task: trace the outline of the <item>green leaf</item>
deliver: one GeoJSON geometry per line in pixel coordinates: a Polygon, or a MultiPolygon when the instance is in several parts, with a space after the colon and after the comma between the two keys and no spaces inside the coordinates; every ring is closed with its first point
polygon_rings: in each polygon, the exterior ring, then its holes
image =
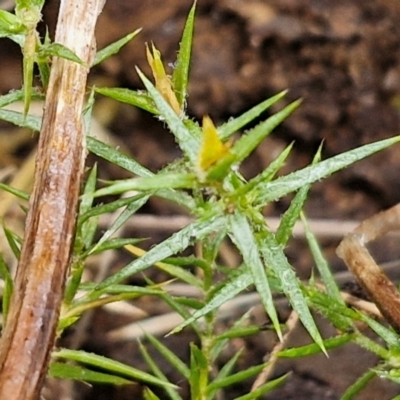
{"type": "MultiPolygon", "coordinates": [[[[295,348],[291,348],[285,349],[279,352],[277,356],[284,358],[295,358],[313,355],[321,352],[321,347],[315,343],[295,348]]],[[[336,348],[341,346],[353,340],[356,336],[356,334],[347,334],[347,333],[332,338],[326,339],[323,341],[325,349],[328,350],[336,348]]]]}
{"type": "Polygon", "coordinates": [[[194,313],[176,328],[172,330],[169,334],[173,334],[178,332],[188,325],[220,307],[228,301],[232,299],[241,292],[249,287],[253,283],[253,279],[247,265],[243,265],[234,271],[233,276],[228,281],[221,284],[219,290],[216,291],[211,299],[209,299],[204,307],[194,313]]]}
{"type": "Polygon", "coordinates": [[[358,313],[361,319],[366,322],[371,329],[384,340],[389,347],[395,348],[399,347],[400,340],[399,335],[394,332],[393,330],[389,329],[368,316],[361,312],[358,313]]]}
{"type": "Polygon", "coordinates": [[[307,198],[310,187],[310,185],[305,185],[297,192],[295,196],[291,202],[289,207],[282,216],[277,230],[275,234],[275,239],[278,244],[286,246],[286,245],[292,234],[294,226],[298,219],[301,211],[307,198]]]}
{"type": "MultiPolygon", "coordinates": [[[[48,87],[50,76],[50,61],[48,57],[40,58],[42,57],[36,57],[36,62],[39,70],[40,80],[41,81],[42,85],[45,89],[45,91],[48,87]]],[[[43,42],[43,46],[48,46],[51,42],[48,32],[47,28],[46,30],[46,34],[42,42],[43,42]]]]}
{"type": "Polygon", "coordinates": [[[198,220],[190,224],[178,232],[174,234],[162,242],[155,246],[144,255],[138,259],[130,263],[122,269],[98,285],[96,289],[98,291],[104,291],[106,288],[119,282],[133,274],[137,273],[162,260],[168,257],[178,253],[184,250],[195,241],[200,241],[212,232],[217,231],[223,227],[226,221],[224,216],[210,218],[205,220],[198,220]]]}
{"type": "Polygon", "coordinates": [[[2,254],[0,252],[0,274],[4,281],[4,287],[2,295],[2,301],[3,325],[7,324],[7,319],[9,307],[11,296],[13,289],[13,280],[8,268],[5,262],[2,254]]]}
{"type": "Polygon", "coordinates": [[[108,203],[96,206],[89,210],[85,213],[79,217],[78,223],[78,227],[90,218],[100,215],[113,212],[121,208],[136,202],[140,202],[140,200],[144,198],[148,199],[148,196],[141,194],[133,196],[121,198],[115,201],[108,203]]]}
{"type": "Polygon", "coordinates": [[[266,367],[267,363],[262,364],[255,366],[249,367],[242,371],[238,372],[234,374],[221,379],[216,378],[213,382],[208,385],[207,390],[208,394],[212,391],[236,384],[252,377],[253,376],[258,374],[266,367]]]}
{"type": "Polygon", "coordinates": [[[69,379],[93,383],[111,384],[114,385],[132,384],[132,382],[128,379],[113,375],[90,370],[90,369],[75,365],[74,365],[55,362],[50,365],[49,373],[52,378],[65,379],[69,379]]]}
{"type": "Polygon", "coordinates": [[[105,357],[79,350],[60,349],[52,353],[52,358],[60,358],[75,361],[103,369],[110,372],[123,375],[132,379],[162,387],[167,385],[170,387],[175,387],[174,385],[159,379],[149,374],[114,360],[105,357]]]}
{"type": "Polygon", "coordinates": [[[124,193],[130,191],[155,191],[163,189],[176,189],[180,188],[185,189],[189,189],[194,188],[197,182],[195,174],[191,173],[187,173],[171,172],[172,173],[163,172],[151,177],[147,177],[130,179],[117,181],[109,186],[98,190],[94,193],[94,197],[99,197],[109,195],[114,195],[124,193]]]}
{"type": "Polygon", "coordinates": [[[149,341],[159,352],[169,363],[172,367],[178,371],[184,378],[189,379],[190,374],[190,370],[182,360],[178,357],[167,347],[163,344],[155,337],[149,333],[145,333],[146,337],[149,341]]]}
{"type": "Polygon", "coordinates": [[[101,245],[95,247],[94,250],[90,249],[89,248],[88,254],[93,255],[101,253],[108,250],[120,249],[127,245],[134,245],[139,243],[143,241],[145,239],[139,238],[112,238],[101,243],[101,245]]]}
{"type": "MultiPolygon", "coordinates": [[[[83,193],[84,195],[80,203],[79,210],[79,215],[81,215],[88,211],[92,208],[93,200],[93,193],[96,187],[97,169],[97,164],[95,164],[91,170],[88,178],[85,184],[83,193]]],[[[82,242],[84,248],[88,248],[91,244],[93,240],[94,236],[96,232],[98,219],[97,218],[93,218],[85,221],[79,228],[78,233],[78,237],[82,242]]]]}
{"type": "Polygon", "coordinates": [[[113,55],[119,52],[120,49],[134,38],[141,30],[141,28],[140,28],[122,38],[115,42],[109,45],[103,49],[97,52],[93,63],[92,66],[94,66],[102,62],[113,55]]]}
{"type": "Polygon", "coordinates": [[[303,287],[303,291],[313,306],[315,308],[321,312],[335,327],[342,331],[350,330],[354,329],[352,320],[359,320],[360,318],[358,314],[353,309],[349,308],[340,301],[317,289],[309,286],[310,287],[303,287]]]}
{"type": "Polygon", "coordinates": [[[376,375],[375,371],[369,370],[360,377],[355,383],[350,386],[342,396],[340,400],[352,400],[360,391],[364,389],[369,382],[370,382],[376,375]]]}
{"type": "Polygon", "coordinates": [[[124,88],[108,88],[105,87],[101,88],[95,88],[95,92],[111,98],[120,102],[126,103],[137,107],[147,111],[152,114],[158,115],[159,113],[157,109],[154,104],[154,102],[150,96],[146,93],[141,91],[137,91],[124,88]]]}
{"type": "Polygon", "coordinates": [[[146,400],[160,400],[160,398],[153,393],[150,389],[146,387],[143,392],[144,398],[146,400]]]}
{"type": "Polygon", "coordinates": [[[276,310],[274,305],[271,291],[266,274],[265,269],[261,261],[255,237],[253,232],[245,215],[237,211],[230,217],[230,221],[232,232],[232,236],[231,238],[239,250],[243,258],[243,260],[249,269],[254,284],[263,304],[280,339],[282,338],[282,334],[276,310]]]}
{"type": "Polygon", "coordinates": [[[249,336],[254,335],[260,332],[261,330],[260,326],[254,325],[250,325],[252,326],[239,326],[231,328],[223,333],[218,335],[215,339],[217,341],[227,339],[232,339],[236,338],[249,336]]]}
{"type": "Polygon", "coordinates": [[[16,11],[20,12],[20,11],[24,9],[29,10],[33,10],[37,12],[38,12],[43,8],[45,1],[46,0],[17,0],[15,1],[16,5],[16,11]]]}
{"type": "MultiPolygon", "coordinates": [[[[91,137],[87,137],[87,141],[88,149],[93,153],[109,161],[113,164],[117,165],[133,173],[142,177],[149,177],[155,175],[150,171],[142,166],[134,160],[123,154],[117,150],[91,137]]],[[[170,200],[191,210],[195,209],[196,205],[193,199],[188,194],[167,189],[168,190],[160,190],[155,194],[158,196],[170,200]]]]}
{"type": "Polygon", "coordinates": [[[4,183],[0,182],[0,189],[12,194],[18,198],[22,200],[27,201],[29,200],[29,194],[25,192],[14,188],[4,183]]]}
{"type": "Polygon", "coordinates": [[[189,70],[191,57],[192,40],[193,34],[194,20],[196,5],[196,1],[192,7],[186,20],[184,29],[181,41],[175,68],[172,77],[173,88],[179,104],[183,109],[187,94],[187,90],[189,70]]]}
{"type": "Polygon", "coordinates": [[[41,117],[33,116],[28,114],[25,119],[23,113],[9,110],[0,109],[0,119],[4,120],[18,126],[31,129],[35,131],[40,131],[41,125],[41,117]]]}
{"type": "Polygon", "coordinates": [[[310,311],[308,307],[306,298],[302,292],[299,281],[294,271],[288,261],[283,250],[283,246],[278,243],[272,235],[265,227],[262,232],[257,235],[257,243],[266,264],[273,269],[278,277],[284,292],[293,308],[299,316],[302,323],[313,339],[321,348],[325,352],[323,341],[310,311]]]}
{"type": "Polygon", "coordinates": [[[276,200],[290,193],[299,189],[303,186],[320,180],[368,156],[384,149],[399,142],[400,136],[365,145],[356,149],[346,152],[323,161],[315,165],[312,165],[268,183],[259,185],[260,191],[258,199],[258,204],[263,205],[276,200]]]}
{"type": "Polygon", "coordinates": [[[97,243],[88,250],[87,255],[94,254],[92,253],[98,252],[98,250],[106,241],[110,239],[113,234],[134,214],[147,202],[149,196],[135,196],[127,206],[123,212],[119,215],[111,225],[104,233],[97,243]]]}
{"type": "Polygon", "coordinates": [[[200,141],[198,137],[194,136],[191,132],[185,125],[179,116],[174,111],[152,84],[138,68],[137,71],[149,94],[151,96],[155,103],[159,113],[168,126],[170,130],[174,135],[176,140],[184,154],[188,157],[192,165],[196,165],[197,157],[200,147],[200,141]]]}
{"type": "MultiPolygon", "coordinates": [[[[22,90],[13,90],[8,93],[8,94],[0,96],[0,108],[1,108],[16,102],[21,101],[24,99],[24,91],[22,90]]],[[[38,89],[34,88],[32,88],[31,98],[35,100],[42,100],[44,99],[44,95],[38,89]]]]}
{"type": "Polygon", "coordinates": [[[255,119],[263,112],[283,98],[286,95],[287,91],[283,91],[255,106],[238,117],[228,121],[217,128],[221,139],[224,140],[230,137],[234,133],[238,131],[247,124],[255,119]]]}
{"type": "MultiPolygon", "coordinates": [[[[232,196],[234,198],[239,198],[249,192],[262,182],[269,182],[276,174],[283,165],[290,153],[293,147],[293,144],[291,144],[281,152],[276,159],[272,161],[270,165],[263,171],[244,185],[236,190],[235,191],[232,196]]],[[[255,196],[257,195],[255,192],[255,196]]]]}
{"type": "MultiPolygon", "coordinates": [[[[238,360],[244,349],[245,348],[240,348],[234,355],[227,363],[225,363],[219,372],[215,379],[215,380],[219,381],[223,381],[225,379],[229,376],[230,376],[238,360]]],[[[216,388],[214,389],[208,389],[209,391],[209,398],[214,398],[215,394],[216,393],[218,389],[216,388]]]]}
{"type": "Polygon", "coordinates": [[[305,236],[317,268],[323,282],[326,288],[328,295],[344,305],[345,305],[344,301],[341,296],[340,291],[331,272],[328,264],[322,253],[317,240],[315,236],[310,229],[308,222],[304,214],[301,212],[301,217],[305,232],[305,236]]]}
{"type": "Polygon", "coordinates": [[[190,272],[187,271],[181,268],[165,262],[158,262],[156,265],[157,268],[169,274],[174,277],[179,279],[183,282],[187,283],[193,287],[200,288],[202,288],[203,284],[203,282],[198,278],[190,272]]]}
{"type": "Polygon", "coordinates": [[[21,19],[12,13],[0,9],[0,37],[7,37],[14,34],[22,34],[26,33],[26,26],[22,23],[21,19]]]}
{"type": "Polygon", "coordinates": [[[189,379],[191,391],[191,399],[202,399],[201,395],[204,391],[204,389],[207,385],[208,381],[208,364],[207,360],[205,356],[202,352],[194,343],[190,343],[190,348],[191,352],[190,359],[190,370],[191,374],[189,379]]]}
{"type": "MultiPolygon", "coordinates": [[[[280,222],[279,226],[275,235],[276,241],[280,244],[286,245],[289,239],[292,234],[292,231],[296,222],[299,218],[300,214],[308,195],[309,190],[311,185],[308,184],[299,189],[291,203],[288,209],[283,215],[280,222]]],[[[321,155],[321,146],[320,146],[313,160],[313,165],[320,161],[321,155]]]]}
{"type": "Polygon", "coordinates": [[[20,258],[20,248],[22,241],[22,239],[15,233],[7,228],[3,225],[3,229],[8,243],[15,257],[18,259],[20,258]]]}
{"type": "Polygon", "coordinates": [[[222,178],[226,175],[233,164],[239,164],[250,155],[250,154],[273,130],[277,126],[283,121],[300,105],[301,101],[295,101],[287,106],[283,109],[255,127],[245,134],[234,144],[229,153],[225,156],[214,166],[210,168],[207,174],[207,178],[211,180],[217,180],[222,178]]]}
{"type": "Polygon", "coordinates": [[[285,382],[289,374],[287,374],[280,377],[278,378],[268,382],[261,386],[255,390],[245,395],[239,397],[234,400],[253,400],[260,399],[260,396],[269,392],[276,388],[285,382]]]}
{"type": "MultiPolygon", "coordinates": [[[[143,345],[139,339],[139,349],[145,361],[150,368],[154,375],[160,379],[168,383],[168,380],[158,365],[151,357],[147,350],[143,345]]],[[[182,399],[174,388],[172,388],[167,385],[163,388],[172,400],[182,400],[182,399]]]]}
{"type": "Polygon", "coordinates": [[[61,44],[57,43],[49,43],[51,44],[41,46],[38,53],[38,57],[42,58],[46,58],[55,56],[71,61],[75,62],[81,65],[85,65],[85,62],[79,58],[76,54],[65,46],[61,44]]]}
{"type": "Polygon", "coordinates": [[[153,173],[131,158],[112,147],[104,143],[93,137],[89,136],[87,139],[88,149],[94,154],[136,175],[143,177],[149,177],[154,175],[153,173]]]}

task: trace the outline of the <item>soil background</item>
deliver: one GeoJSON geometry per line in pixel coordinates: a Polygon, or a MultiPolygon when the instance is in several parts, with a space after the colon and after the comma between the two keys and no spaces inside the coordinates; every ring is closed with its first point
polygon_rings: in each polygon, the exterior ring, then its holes
{"type": "MultiPolygon", "coordinates": [[[[243,175],[250,177],[262,170],[285,146],[294,141],[295,149],[282,173],[289,172],[307,165],[323,140],[323,158],[329,157],[358,146],[399,134],[400,121],[400,4],[395,0],[198,0],[187,112],[196,120],[208,113],[217,124],[235,116],[282,90],[289,89],[286,100],[273,108],[272,113],[294,99],[303,98],[303,105],[263,143],[244,166],[243,175]]],[[[92,71],[90,84],[138,89],[142,87],[134,67],[138,65],[148,75],[144,43],[154,42],[161,51],[166,64],[173,67],[184,22],[191,5],[191,0],[109,0],[99,20],[97,31],[97,45],[100,49],[141,26],[143,32],[118,54],[92,71]]],[[[313,186],[305,210],[309,218],[345,221],[363,219],[400,201],[400,146],[394,146],[313,186]]],[[[293,361],[280,362],[275,369],[275,377],[291,371],[287,383],[264,397],[269,400],[288,399],[336,400],[354,380],[378,361],[375,357],[352,344],[330,353],[330,358],[315,356],[293,361]]],[[[180,155],[171,136],[168,136],[159,121],[133,108],[99,97],[95,112],[96,119],[107,129],[126,151],[151,170],[156,171],[180,155]]],[[[110,341],[103,333],[129,322],[126,318],[103,310],[92,314],[80,342],[81,347],[147,369],[139,355],[137,341],[110,341]]],[[[141,399],[141,387],[114,388],[105,386],[65,385],[49,382],[45,398],[70,398],[76,400],[141,399]]],[[[0,90],[2,94],[21,86],[21,68],[19,51],[13,43],[2,40],[0,44],[0,90]]],[[[277,342],[268,333],[233,344],[245,349],[240,369],[260,363],[277,342]]],[[[308,278],[314,265],[303,240],[299,238],[290,244],[286,253],[301,277],[308,278]]],[[[27,139],[9,149],[7,136],[1,133],[2,169],[10,163],[18,167],[33,144],[27,139]]],[[[376,378],[358,399],[390,399],[400,393],[398,386],[376,378]]],[[[395,240],[387,240],[374,247],[378,262],[400,260],[400,249],[395,240]]],[[[183,359],[188,359],[188,343],[196,339],[189,331],[164,340],[183,359]]],[[[340,238],[320,238],[325,254],[335,272],[346,270],[334,252],[340,238]]],[[[181,211],[164,202],[153,200],[142,211],[159,216],[172,216],[181,211]]],[[[57,1],[47,1],[44,12],[44,23],[54,32],[58,5],[57,1]]],[[[166,236],[166,231],[131,229],[127,234],[150,237],[149,246],[166,236]]],[[[149,300],[143,307],[151,317],[168,312],[164,305],[149,300]]],[[[291,202],[289,198],[273,204],[266,211],[267,216],[279,216],[291,202]]],[[[125,178],[127,173],[105,165],[100,172],[101,178],[125,178]]],[[[299,326],[291,337],[290,346],[310,342],[299,326]]],[[[248,392],[251,385],[236,387],[224,397],[229,400],[248,392]]],[[[160,359],[159,363],[171,380],[180,385],[180,377],[160,359]]],[[[127,263],[127,255],[119,254],[112,259],[113,270],[127,263]]],[[[327,337],[335,333],[329,325],[320,319],[321,329],[327,337]]],[[[67,344],[76,341],[74,328],[63,340],[67,344]]],[[[266,319],[260,310],[253,316],[261,325],[266,319]]],[[[231,323],[237,316],[233,315],[223,323],[231,323]]],[[[189,398],[186,387],[182,393],[189,398]]],[[[89,156],[88,164],[96,160],[89,156]]],[[[165,279],[154,275],[150,279],[165,279]]]]}

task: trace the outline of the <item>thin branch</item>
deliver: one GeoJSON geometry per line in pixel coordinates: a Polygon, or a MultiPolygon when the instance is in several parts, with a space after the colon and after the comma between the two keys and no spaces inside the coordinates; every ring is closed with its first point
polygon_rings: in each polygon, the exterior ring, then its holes
{"type": "Polygon", "coordinates": [[[351,233],[346,236],[340,244],[337,250],[337,255],[344,260],[349,269],[354,275],[373,300],[383,315],[396,331],[400,332],[400,295],[396,287],[388,278],[369,253],[365,245],[369,242],[392,231],[400,231],[400,204],[397,205],[383,212],[377,214],[367,219],[361,224],[351,233]]]}
{"type": "MultiPolygon", "coordinates": [[[[34,189],[30,202],[30,207],[26,222],[25,237],[17,273],[7,321],[3,332],[0,350],[0,399],[34,400],[39,398],[42,385],[47,372],[50,354],[54,344],[59,313],[67,273],[69,267],[74,236],[77,207],[85,156],[84,134],[82,115],[87,76],[89,68],[64,59],[54,58],[51,73],[37,155],[34,189]]],[[[88,65],[92,62],[95,51],[93,44],[95,23],[105,0],[61,0],[55,41],[69,48],[88,65]]]]}

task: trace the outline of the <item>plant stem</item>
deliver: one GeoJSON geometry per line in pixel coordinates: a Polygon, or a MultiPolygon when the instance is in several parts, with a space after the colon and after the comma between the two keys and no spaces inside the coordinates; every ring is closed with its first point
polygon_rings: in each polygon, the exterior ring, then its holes
{"type": "Polygon", "coordinates": [[[55,41],[67,47],[87,64],[81,65],[58,57],[53,60],[37,156],[34,187],[26,223],[25,238],[17,271],[9,313],[3,333],[0,349],[0,399],[30,400],[38,399],[47,371],[56,330],[66,277],[69,267],[75,231],[77,207],[86,150],[82,120],[82,111],[89,67],[94,57],[94,27],[105,0],[61,0],[55,41]]]}

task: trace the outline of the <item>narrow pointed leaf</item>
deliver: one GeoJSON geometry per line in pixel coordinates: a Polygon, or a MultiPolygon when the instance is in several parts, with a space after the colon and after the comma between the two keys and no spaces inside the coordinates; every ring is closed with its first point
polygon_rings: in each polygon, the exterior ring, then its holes
{"type": "Polygon", "coordinates": [[[186,98],[191,55],[194,20],[196,5],[196,1],[192,7],[186,20],[176,63],[172,78],[173,87],[178,101],[181,108],[183,108],[186,98]]]}
{"type": "Polygon", "coordinates": [[[370,328],[386,342],[389,347],[395,348],[399,348],[399,335],[394,332],[393,330],[389,329],[373,319],[361,312],[359,312],[360,318],[366,322],[370,328]]]}
{"type": "MultiPolygon", "coordinates": [[[[299,189],[291,203],[288,209],[283,215],[280,222],[279,226],[275,235],[276,241],[281,244],[286,245],[292,233],[292,231],[296,222],[299,218],[300,214],[308,195],[309,190],[312,185],[308,184],[299,189]]],[[[314,165],[320,161],[322,147],[320,146],[313,160],[312,164],[314,165]]]]}
{"type": "Polygon", "coordinates": [[[376,377],[376,373],[371,370],[366,371],[361,377],[357,379],[357,381],[350,386],[342,396],[339,400],[354,400],[356,395],[360,393],[359,392],[363,390],[372,379],[376,377]]]}
{"type": "Polygon", "coordinates": [[[146,400],[160,400],[160,398],[153,393],[150,389],[146,387],[143,392],[144,398],[146,400]]]}
{"type": "Polygon", "coordinates": [[[19,259],[20,255],[20,249],[22,241],[23,240],[19,237],[12,231],[4,226],[3,227],[4,233],[8,243],[16,259],[19,259]]]}
{"type": "Polygon", "coordinates": [[[116,385],[131,384],[133,383],[128,379],[113,375],[91,370],[80,366],[62,363],[55,362],[50,365],[49,372],[50,376],[54,378],[63,379],[69,379],[86,382],[116,385]]]}
{"type": "Polygon", "coordinates": [[[225,217],[220,217],[208,218],[206,221],[199,220],[194,222],[168,238],[159,244],[155,246],[140,258],[130,263],[118,272],[99,284],[96,290],[99,291],[103,291],[108,287],[119,282],[133,274],[139,272],[164,259],[185,250],[188,246],[196,241],[200,241],[209,234],[220,229],[225,225],[226,221],[225,217]]]}
{"type": "Polygon", "coordinates": [[[226,284],[222,285],[220,290],[216,292],[212,298],[207,303],[204,307],[199,310],[195,312],[181,324],[170,332],[169,334],[173,334],[181,331],[185,327],[192,323],[198,319],[217,309],[225,303],[233,298],[238,294],[249,287],[253,282],[251,274],[246,266],[243,266],[237,270],[234,279],[228,281],[226,284]]]}
{"type": "Polygon", "coordinates": [[[90,255],[99,254],[105,251],[110,250],[120,249],[128,245],[134,245],[139,243],[143,241],[145,239],[137,238],[113,238],[103,242],[101,246],[97,247],[95,251],[90,251],[90,255]]]}
{"type": "Polygon", "coordinates": [[[136,199],[129,204],[127,206],[106,231],[94,246],[89,250],[88,255],[92,254],[98,251],[98,250],[106,241],[110,239],[113,234],[134,214],[147,202],[148,196],[141,197],[137,196],[136,199]]]}
{"type": "MultiPolygon", "coordinates": [[[[149,177],[154,176],[154,174],[131,158],[123,154],[116,149],[109,146],[92,137],[88,136],[87,141],[88,149],[93,153],[109,161],[114,164],[119,166],[141,177],[149,177]]],[[[170,200],[188,208],[188,209],[193,210],[196,206],[193,199],[188,194],[181,191],[179,192],[167,189],[168,190],[159,190],[156,195],[163,198],[170,200]]]]}
{"type": "Polygon", "coordinates": [[[13,289],[13,280],[8,268],[1,253],[0,254],[0,275],[4,281],[4,287],[2,295],[2,301],[3,325],[7,324],[7,319],[9,307],[11,296],[13,289]]]}
{"type": "Polygon", "coordinates": [[[189,189],[193,188],[196,184],[196,178],[194,174],[190,173],[178,173],[160,173],[151,177],[147,177],[130,179],[117,181],[109,186],[98,190],[94,193],[94,197],[119,194],[131,191],[155,191],[163,189],[178,189],[176,188],[189,189]]]}
{"type": "Polygon", "coordinates": [[[245,395],[236,398],[235,400],[256,400],[261,398],[260,396],[269,392],[283,384],[287,379],[289,375],[290,374],[287,374],[266,383],[255,390],[245,395]]]}
{"type": "Polygon", "coordinates": [[[22,200],[27,201],[29,200],[29,194],[25,192],[18,189],[16,189],[2,182],[0,182],[0,189],[12,194],[18,198],[22,200]]]}
{"type": "MultiPolygon", "coordinates": [[[[304,357],[320,353],[322,348],[315,343],[303,346],[300,347],[284,349],[278,353],[278,356],[284,358],[293,358],[304,357]]],[[[339,336],[327,339],[324,340],[324,346],[326,350],[334,349],[343,345],[351,341],[355,338],[356,334],[344,334],[339,336]]]]}
{"type": "Polygon", "coordinates": [[[244,263],[247,265],[252,276],[253,282],[255,286],[267,313],[271,319],[273,325],[279,337],[282,337],[281,329],[276,310],[274,305],[271,291],[264,266],[261,261],[255,237],[247,219],[244,215],[236,211],[231,217],[230,220],[232,232],[232,240],[238,248],[243,258],[244,263]]]}
{"type": "MultiPolygon", "coordinates": [[[[164,382],[168,383],[168,379],[162,371],[159,366],[151,357],[145,346],[139,340],[139,349],[145,361],[154,375],[161,380],[166,381],[164,382]]],[[[168,395],[171,400],[182,400],[182,399],[178,394],[175,389],[170,387],[167,384],[164,388],[164,389],[168,395]]]]}
{"type": "Polygon", "coordinates": [[[318,243],[317,239],[311,230],[305,215],[301,212],[301,219],[304,227],[305,235],[307,241],[314,260],[322,281],[326,288],[328,295],[335,299],[344,305],[344,301],[341,296],[340,291],[327,262],[323,255],[318,243]]]}
{"type": "MultiPolygon", "coordinates": [[[[193,287],[202,288],[202,281],[195,276],[193,274],[182,268],[168,263],[164,261],[165,262],[158,262],[154,264],[157,268],[169,274],[174,277],[179,279],[183,282],[187,283],[193,287]]],[[[130,245],[128,245],[124,248],[131,253],[137,256],[143,256],[146,252],[146,251],[137,247],[130,245]]]]}
{"type": "Polygon", "coordinates": [[[97,52],[93,63],[92,66],[94,66],[102,62],[113,55],[117,53],[118,53],[121,48],[132,40],[141,30],[142,29],[138,29],[133,32],[129,34],[115,42],[109,45],[101,50],[97,52]]]}
{"type": "Polygon", "coordinates": [[[114,360],[109,359],[109,358],[79,350],[60,349],[52,353],[53,358],[59,358],[76,361],[84,364],[89,365],[103,369],[103,370],[123,375],[132,379],[138,380],[149,384],[153,384],[161,387],[167,385],[174,388],[175,386],[167,382],[161,380],[149,374],[114,360]]]}
{"type": "Polygon", "coordinates": [[[218,127],[218,131],[221,139],[226,139],[230,137],[234,133],[238,131],[247,124],[251,122],[256,118],[263,112],[283,98],[286,95],[287,91],[282,91],[276,95],[266,100],[247,111],[240,116],[229,121],[218,127]]]}
{"type": "Polygon", "coordinates": [[[159,352],[169,363],[172,367],[178,371],[184,378],[189,379],[190,371],[186,364],[172,351],[158,340],[157,338],[150,334],[146,333],[146,337],[149,341],[159,352]]]}
{"type": "Polygon", "coordinates": [[[181,149],[194,166],[196,164],[197,156],[200,147],[200,143],[197,137],[196,138],[185,125],[179,116],[174,111],[152,84],[138,68],[137,71],[149,94],[155,102],[160,115],[166,123],[173,134],[181,149]]]}
{"type": "Polygon", "coordinates": [[[9,110],[0,109],[0,119],[11,123],[17,126],[26,128],[31,129],[34,131],[40,131],[41,125],[41,117],[31,115],[27,115],[24,118],[24,114],[20,112],[9,110]]]}
{"type": "Polygon", "coordinates": [[[50,57],[56,56],[71,61],[75,62],[81,65],[85,64],[83,60],[82,60],[73,52],[65,46],[61,44],[57,43],[52,43],[50,44],[42,47],[39,52],[39,57],[45,58],[50,57]]]}
{"type": "MultiPolygon", "coordinates": [[[[0,96],[0,108],[1,108],[16,102],[21,101],[24,99],[24,91],[22,90],[14,90],[4,95],[0,96]]],[[[44,99],[44,95],[38,89],[34,88],[32,88],[31,99],[34,100],[42,100],[44,99]]]]}
{"type": "Polygon", "coordinates": [[[306,298],[300,287],[299,281],[294,271],[288,261],[283,251],[283,246],[279,244],[271,233],[270,233],[265,229],[257,237],[258,241],[258,245],[262,254],[266,264],[275,271],[280,281],[283,290],[293,308],[299,316],[301,321],[308,332],[313,339],[321,348],[325,352],[322,338],[316,325],[313,317],[308,307],[306,298]]]}
{"type": "Polygon", "coordinates": [[[276,174],[283,165],[293,147],[293,144],[290,144],[280,153],[276,159],[272,161],[270,165],[263,171],[258,175],[252,179],[247,183],[238,189],[234,192],[233,196],[237,198],[249,192],[258,185],[262,182],[269,182],[276,174]]]}
{"type": "Polygon", "coordinates": [[[111,98],[120,102],[126,103],[137,107],[149,112],[149,113],[157,115],[159,114],[157,108],[156,108],[152,99],[148,94],[141,91],[137,91],[124,88],[108,88],[105,87],[101,88],[95,88],[95,92],[111,98]]]}
{"type": "Polygon", "coordinates": [[[212,391],[236,384],[242,381],[250,378],[255,375],[259,374],[265,367],[268,364],[260,364],[260,365],[249,367],[246,369],[229,376],[225,377],[221,379],[216,379],[208,385],[207,390],[208,393],[212,391]]]}
{"type": "Polygon", "coordinates": [[[258,204],[262,205],[278,199],[290,193],[299,189],[304,185],[316,182],[360,160],[386,148],[400,142],[400,135],[392,138],[368,144],[353,150],[346,152],[323,161],[315,165],[312,165],[283,177],[279,178],[272,182],[260,186],[260,191],[258,204]]]}
{"type": "Polygon", "coordinates": [[[232,165],[240,163],[249,156],[249,155],[273,130],[277,126],[283,121],[300,105],[301,101],[295,101],[287,106],[283,109],[255,127],[241,137],[232,147],[229,153],[224,157],[213,167],[208,171],[207,178],[212,179],[220,179],[224,177],[232,166],[232,165]]]}

